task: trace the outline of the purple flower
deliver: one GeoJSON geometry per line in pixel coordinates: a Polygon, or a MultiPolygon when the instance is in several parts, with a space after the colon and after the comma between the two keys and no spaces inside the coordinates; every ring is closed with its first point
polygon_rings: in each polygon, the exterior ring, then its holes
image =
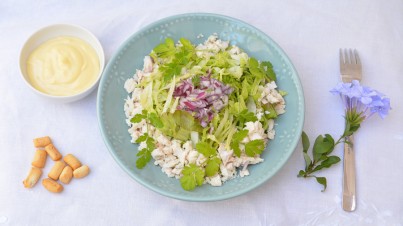
{"type": "Polygon", "coordinates": [[[385,118],[391,108],[390,105],[390,99],[383,94],[369,87],[360,85],[359,81],[354,80],[350,83],[340,83],[334,88],[330,92],[334,94],[339,94],[345,105],[347,112],[354,112],[358,114],[363,120],[377,113],[381,118],[385,118]]]}

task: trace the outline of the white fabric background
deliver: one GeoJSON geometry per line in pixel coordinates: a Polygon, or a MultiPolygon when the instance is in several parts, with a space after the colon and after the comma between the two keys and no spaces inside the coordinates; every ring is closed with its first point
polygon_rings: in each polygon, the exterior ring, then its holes
{"type": "MultiPolygon", "coordinates": [[[[0,8],[0,145],[2,149],[0,159],[0,225],[241,225],[403,225],[403,111],[402,107],[403,65],[403,1],[332,0],[234,1],[163,1],[149,0],[127,1],[23,1],[1,0],[0,8]],[[318,134],[329,133],[337,137],[343,130],[343,107],[340,100],[328,92],[339,80],[338,50],[341,46],[358,48],[363,64],[363,83],[385,93],[391,98],[393,110],[385,120],[374,117],[365,122],[356,136],[358,206],[357,211],[350,213],[343,212],[340,204],[342,176],[342,163],[319,174],[328,177],[328,189],[322,194],[321,188],[315,181],[299,179],[296,175],[304,166],[300,144],[283,169],[260,188],[239,197],[224,201],[207,203],[196,203],[174,200],[150,191],[131,179],[113,160],[102,141],[97,122],[96,111],[96,91],[83,100],[68,104],[53,103],[43,99],[27,88],[20,77],[18,62],[19,52],[25,40],[37,29],[55,23],[71,23],[80,25],[90,30],[100,39],[108,60],[126,38],[147,24],[167,16],[190,12],[210,12],[231,16],[252,24],[272,37],[287,53],[296,67],[303,85],[306,101],[306,114],[304,130],[314,139],[318,134]],[[49,134],[63,154],[74,153],[93,170],[86,179],[72,181],[61,195],[50,194],[40,184],[31,190],[24,189],[22,183],[29,169],[33,153],[32,138],[49,134]]],[[[334,152],[341,157],[343,151],[340,145],[334,152]]],[[[48,172],[52,164],[50,160],[43,172],[48,172]]]]}

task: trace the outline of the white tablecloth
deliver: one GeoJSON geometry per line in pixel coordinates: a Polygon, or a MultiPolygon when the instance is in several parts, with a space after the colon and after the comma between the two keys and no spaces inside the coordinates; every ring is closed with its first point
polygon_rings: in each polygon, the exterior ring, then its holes
{"type": "MultiPolygon", "coordinates": [[[[2,149],[0,159],[0,225],[274,225],[403,225],[403,111],[402,107],[403,67],[403,0],[382,1],[350,0],[329,1],[325,0],[247,1],[165,1],[149,0],[127,1],[23,1],[1,0],[0,8],[0,145],[2,149]],[[195,203],[176,200],[162,196],[147,189],[130,178],[112,158],[102,140],[97,122],[96,111],[96,90],[83,100],[68,104],[53,103],[43,99],[27,88],[20,76],[18,62],[20,49],[27,38],[36,30],[46,25],[58,23],[71,23],[80,25],[90,30],[100,39],[108,60],[121,44],[130,35],[149,23],[168,16],[191,12],[210,12],[234,17],[254,25],[272,37],[284,50],[292,60],[300,76],[305,93],[306,113],[304,130],[314,139],[318,134],[329,133],[338,137],[343,131],[343,107],[338,98],[328,92],[339,80],[338,51],[340,47],[352,47],[358,49],[363,65],[363,83],[381,91],[391,98],[393,109],[384,121],[374,116],[364,123],[356,136],[358,209],[352,213],[346,213],[341,209],[342,163],[319,174],[328,177],[328,189],[322,193],[321,188],[315,181],[296,178],[298,171],[304,167],[300,144],[283,168],[275,176],[262,186],[244,195],[229,200],[206,203],[195,203]],[[21,182],[27,174],[33,155],[32,138],[49,134],[62,153],[74,153],[93,170],[86,179],[72,181],[62,194],[51,194],[40,185],[30,190],[24,188],[21,182]]],[[[342,157],[342,147],[338,146],[334,153],[342,157]]],[[[49,160],[44,172],[48,172],[52,165],[49,160]]]]}

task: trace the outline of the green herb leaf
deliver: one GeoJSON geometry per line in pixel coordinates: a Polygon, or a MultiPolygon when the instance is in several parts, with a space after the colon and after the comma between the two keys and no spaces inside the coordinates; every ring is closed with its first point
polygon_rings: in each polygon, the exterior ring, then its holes
{"type": "Polygon", "coordinates": [[[194,46],[193,45],[189,40],[182,37],[181,39],[180,37],[180,41],[183,46],[183,48],[189,51],[190,51],[194,50],[194,46]]]}
{"type": "Polygon", "coordinates": [[[230,146],[232,150],[233,150],[235,155],[238,157],[240,157],[241,153],[241,149],[239,147],[239,142],[231,142],[230,146]]]}
{"type": "Polygon", "coordinates": [[[215,157],[209,158],[206,165],[205,169],[205,173],[207,177],[210,177],[215,175],[219,172],[221,161],[221,159],[216,156],[215,157]]]}
{"type": "Polygon", "coordinates": [[[156,46],[153,50],[159,57],[164,58],[170,57],[174,55],[176,50],[175,45],[175,43],[173,39],[169,38],[167,38],[164,43],[162,43],[156,46]]]}
{"type": "Polygon", "coordinates": [[[142,119],[147,118],[142,114],[137,114],[129,121],[132,123],[138,123],[142,121],[142,119]]]}
{"type": "Polygon", "coordinates": [[[249,60],[249,70],[252,75],[256,76],[256,78],[261,79],[265,77],[265,73],[259,68],[259,63],[255,58],[251,57],[249,60]]]}
{"type": "Polygon", "coordinates": [[[206,158],[210,158],[208,157],[213,156],[217,154],[216,150],[209,145],[208,143],[204,142],[200,142],[196,144],[196,149],[199,153],[203,154],[206,158]]]}
{"type": "Polygon", "coordinates": [[[239,147],[239,143],[248,135],[249,131],[247,130],[241,130],[233,134],[232,140],[230,144],[231,149],[233,149],[234,153],[237,157],[240,157],[241,153],[241,149],[239,147]]]}
{"type": "Polygon", "coordinates": [[[163,123],[160,118],[156,113],[153,112],[149,114],[148,117],[149,120],[151,124],[157,128],[162,128],[164,126],[163,123]]]}
{"type": "Polygon", "coordinates": [[[300,170],[297,176],[298,177],[305,177],[306,173],[304,170],[300,170]]]}
{"type": "Polygon", "coordinates": [[[330,156],[320,163],[321,164],[317,166],[311,171],[314,172],[320,170],[324,168],[328,168],[337,163],[340,162],[340,158],[337,156],[330,156]]]}
{"type": "Polygon", "coordinates": [[[140,169],[144,168],[151,159],[151,151],[147,148],[143,148],[145,149],[140,150],[137,154],[138,157],[136,161],[136,166],[139,170],[140,169]]]}
{"type": "Polygon", "coordinates": [[[268,61],[263,61],[262,63],[261,61],[260,68],[264,73],[269,80],[270,81],[276,81],[276,75],[273,69],[273,68],[272,64],[268,61]]]}
{"type": "Polygon", "coordinates": [[[162,66],[159,70],[161,71],[164,77],[164,82],[168,82],[175,76],[180,75],[182,68],[184,65],[176,63],[178,62],[173,62],[162,66]]]}
{"type": "Polygon", "coordinates": [[[248,156],[253,157],[258,154],[261,154],[263,151],[265,146],[263,140],[252,140],[245,144],[245,154],[248,156]]]}
{"type": "Polygon", "coordinates": [[[148,134],[146,133],[142,135],[143,136],[138,137],[138,139],[134,142],[139,143],[147,140],[148,136],[148,134]]]}
{"type": "Polygon", "coordinates": [[[241,111],[238,116],[238,119],[243,122],[247,122],[251,121],[254,122],[258,120],[258,118],[256,116],[253,112],[249,112],[246,108],[245,110],[241,111]]]}
{"type": "Polygon", "coordinates": [[[339,139],[336,143],[331,135],[327,134],[323,135],[319,135],[316,139],[312,149],[313,161],[308,154],[308,152],[310,145],[309,139],[306,133],[303,131],[301,137],[303,149],[303,155],[305,163],[305,170],[300,170],[297,176],[306,178],[311,177],[315,177],[317,182],[324,186],[322,192],[326,190],[327,184],[326,177],[316,177],[313,173],[320,170],[324,168],[328,168],[337,163],[340,162],[340,158],[337,156],[328,156],[334,149],[341,139],[343,138],[344,134],[339,139]]]}
{"type": "Polygon", "coordinates": [[[323,185],[324,189],[323,187],[323,190],[320,191],[324,192],[326,190],[327,186],[327,181],[325,177],[315,177],[317,182],[322,185],[323,185]]]}
{"type": "Polygon", "coordinates": [[[312,164],[312,161],[310,157],[307,153],[303,152],[303,154],[306,166],[305,169],[307,172],[309,168],[312,164]]]}
{"type": "Polygon", "coordinates": [[[303,152],[306,153],[307,153],[307,150],[308,152],[310,146],[310,142],[308,137],[306,133],[303,131],[301,136],[303,147],[303,152]]]}
{"type": "Polygon", "coordinates": [[[265,117],[268,119],[273,119],[278,117],[278,115],[276,111],[275,110],[274,106],[272,104],[268,103],[268,104],[263,105],[264,110],[269,112],[269,114],[265,114],[265,117]]]}
{"type": "Polygon", "coordinates": [[[204,181],[204,177],[205,173],[204,170],[195,164],[190,164],[186,166],[185,166],[182,171],[183,176],[180,180],[181,185],[183,189],[189,191],[194,190],[196,186],[200,186],[202,185],[204,181]]]}
{"type": "Polygon", "coordinates": [[[313,151],[314,161],[317,161],[323,154],[330,153],[334,148],[334,139],[328,134],[326,134],[324,138],[322,135],[319,135],[316,139],[313,147],[313,151]]]}
{"type": "Polygon", "coordinates": [[[155,140],[153,138],[149,137],[148,137],[147,141],[146,139],[147,149],[149,149],[150,153],[155,149],[155,140]]]}
{"type": "Polygon", "coordinates": [[[152,138],[146,133],[145,133],[136,140],[136,142],[140,143],[141,142],[146,142],[146,148],[144,148],[138,151],[139,152],[135,155],[138,157],[136,161],[136,167],[140,169],[144,168],[151,159],[152,156],[151,155],[152,152],[155,148],[155,140],[152,138]]]}
{"type": "Polygon", "coordinates": [[[233,138],[232,136],[233,141],[237,141],[240,142],[248,135],[249,131],[247,130],[241,130],[239,131],[235,133],[234,132],[233,138]]]}

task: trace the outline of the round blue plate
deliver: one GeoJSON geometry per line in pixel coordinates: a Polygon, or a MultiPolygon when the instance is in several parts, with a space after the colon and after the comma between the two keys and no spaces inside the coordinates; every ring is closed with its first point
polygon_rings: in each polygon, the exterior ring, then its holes
{"type": "Polygon", "coordinates": [[[279,46],[268,36],[256,28],[244,22],[226,16],[202,13],[194,13],[173,16],[163,19],[151,24],[132,35],[117,51],[108,64],[101,79],[98,92],[97,105],[97,110],[100,129],[105,143],[116,162],[134,179],[146,187],[165,196],[188,201],[213,201],[231,198],[248,192],[262,184],[274,175],[286,162],[296,147],[302,130],[304,118],[304,100],[303,93],[297,73],[289,59],[279,46]],[[153,48],[168,37],[178,40],[182,37],[186,38],[196,44],[204,42],[206,38],[216,32],[221,39],[227,40],[243,49],[251,56],[263,61],[271,61],[277,75],[277,82],[280,89],[288,92],[286,98],[286,113],[277,118],[276,134],[275,138],[268,146],[262,156],[266,160],[262,163],[249,167],[250,175],[243,178],[238,177],[227,182],[222,187],[215,187],[208,185],[199,186],[193,191],[186,191],[182,189],[179,180],[173,178],[169,178],[162,172],[160,167],[155,165],[151,162],[142,170],[137,169],[135,164],[138,145],[130,143],[131,138],[128,131],[123,108],[125,99],[128,95],[124,88],[124,82],[134,74],[137,68],[141,70],[144,56],[148,55],[153,48]],[[204,37],[200,39],[201,33],[204,37]]]}

